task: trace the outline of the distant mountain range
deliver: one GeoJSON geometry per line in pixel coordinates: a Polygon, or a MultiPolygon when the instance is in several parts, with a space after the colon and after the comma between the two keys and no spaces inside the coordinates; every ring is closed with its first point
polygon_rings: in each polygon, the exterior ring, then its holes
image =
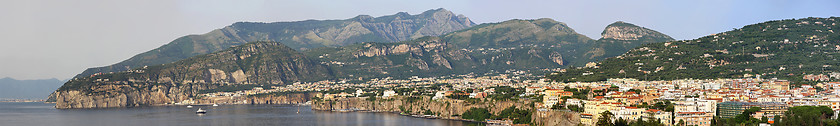
{"type": "Polygon", "coordinates": [[[0,100],[5,99],[30,99],[34,100],[39,99],[43,99],[47,97],[49,93],[59,88],[66,80],[51,79],[29,80],[17,80],[9,77],[0,79],[0,100]]]}
{"type": "MultiPolygon", "coordinates": [[[[825,75],[840,70],[840,32],[833,29],[840,29],[840,18],[836,17],[829,18],[811,18],[778,20],[749,25],[730,31],[709,35],[698,39],[646,44],[632,49],[628,52],[613,58],[609,58],[598,63],[596,67],[589,67],[569,68],[562,72],[552,73],[546,77],[558,81],[570,82],[583,81],[601,81],[610,78],[635,78],[643,80],[668,80],[693,78],[698,79],[756,77],[788,79],[799,85],[808,80],[803,80],[803,76],[810,74],[816,75],[821,74],[825,75]]],[[[831,78],[836,81],[840,78],[831,78]]]]}
{"type": "MultiPolygon", "coordinates": [[[[649,29],[622,22],[616,22],[606,27],[602,39],[594,40],[576,32],[564,23],[546,18],[531,20],[515,19],[497,23],[488,23],[475,26],[464,16],[457,16],[443,9],[435,9],[415,16],[403,13],[375,18],[360,16],[352,19],[335,21],[314,21],[294,22],[244,25],[240,23],[224,28],[236,28],[236,34],[253,36],[272,31],[273,37],[284,36],[277,39],[246,39],[202,42],[227,42],[236,46],[219,51],[204,53],[190,51],[190,56],[170,62],[153,58],[141,58],[145,65],[125,68],[135,68],[130,70],[106,69],[115,73],[90,74],[86,72],[69,81],[52,95],[57,99],[57,108],[90,108],[135,106],[166,103],[183,100],[194,96],[201,91],[228,87],[236,85],[261,84],[287,84],[295,82],[340,79],[353,80],[363,78],[389,77],[404,78],[415,76],[425,77],[455,74],[476,73],[511,70],[521,70],[537,72],[573,65],[580,65],[623,53],[639,45],[658,42],[673,41],[671,37],[649,29]],[[298,32],[289,32],[301,27],[333,25],[348,21],[362,24],[379,21],[391,23],[369,25],[366,29],[373,29],[370,34],[382,38],[374,39],[343,39],[348,40],[369,40],[375,42],[355,41],[328,41],[335,44],[324,44],[314,39],[294,39],[298,32]],[[238,42],[247,40],[264,42],[238,42]],[[147,59],[159,63],[155,65],[147,59]]],[[[164,58],[173,60],[185,56],[183,52],[154,51],[167,49],[183,41],[176,40],[162,47],[135,57],[153,53],[157,56],[179,56],[164,58]]]]}

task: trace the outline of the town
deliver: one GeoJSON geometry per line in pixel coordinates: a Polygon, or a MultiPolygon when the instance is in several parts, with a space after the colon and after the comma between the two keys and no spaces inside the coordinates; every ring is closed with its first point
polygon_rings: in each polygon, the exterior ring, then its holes
{"type": "MultiPolygon", "coordinates": [[[[473,74],[438,77],[399,79],[386,78],[374,79],[361,83],[351,83],[346,80],[338,81],[323,81],[291,84],[283,86],[255,87],[251,89],[226,92],[214,92],[202,94],[201,98],[226,99],[282,92],[323,92],[319,99],[332,99],[354,97],[380,97],[384,98],[403,95],[408,96],[430,96],[434,99],[488,99],[499,93],[517,93],[512,97],[534,102],[537,111],[561,111],[578,113],[581,125],[597,125],[598,121],[608,113],[612,121],[644,121],[657,122],[663,125],[686,125],[709,126],[714,118],[725,119],[746,116],[758,119],[760,124],[772,124],[790,108],[797,106],[827,106],[836,114],[840,109],[840,82],[822,82],[812,85],[795,86],[786,80],[771,78],[763,78],[759,75],[749,78],[727,79],[687,79],[663,81],[643,81],[627,78],[616,78],[598,82],[580,82],[564,83],[541,79],[524,71],[509,70],[504,72],[480,75],[473,74]],[[750,111],[750,115],[739,115],[746,111],[750,111]],[[514,90],[497,90],[500,88],[506,88],[514,90]],[[757,107],[761,110],[750,110],[757,107]]],[[[806,75],[805,80],[828,80],[829,75],[806,75]]]]}

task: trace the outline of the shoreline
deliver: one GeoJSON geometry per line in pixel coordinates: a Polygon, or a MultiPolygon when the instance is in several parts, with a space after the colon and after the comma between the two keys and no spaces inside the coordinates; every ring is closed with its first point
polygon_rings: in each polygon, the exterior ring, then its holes
{"type": "MultiPolygon", "coordinates": [[[[429,119],[435,119],[466,122],[472,123],[476,123],[487,124],[487,122],[483,121],[478,121],[465,119],[455,118],[437,117],[439,116],[426,117],[426,115],[416,115],[400,113],[399,111],[387,111],[365,110],[326,110],[314,109],[311,104],[217,104],[220,105],[276,105],[280,105],[303,106],[308,106],[313,111],[333,112],[346,113],[356,112],[369,113],[390,113],[408,117],[416,118],[429,119]]],[[[148,107],[163,107],[170,106],[168,107],[177,106],[211,106],[214,104],[156,104],[154,105],[137,106],[131,107],[119,107],[97,108],[78,108],[81,109],[99,109],[120,108],[125,108],[148,107]]]]}
{"type": "Polygon", "coordinates": [[[345,113],[357,112],[368,113],[388,113],[397,114],[403,116],[416,118],[431,119],[449,120],[453,121],[457,121],[474,123],[478,123],[487,124],[487,122],[483,121],[478,121],[465,119],[455,118],[450,118],[434,116],[432,117],[426,117],[426,115],[418,115],[406,114],[396,111],[382,111],[362,110],[328,110],[312,109],[311,104],[306,106],[310,106],[311,110],[316,111],[338,112],[345,113]]]}

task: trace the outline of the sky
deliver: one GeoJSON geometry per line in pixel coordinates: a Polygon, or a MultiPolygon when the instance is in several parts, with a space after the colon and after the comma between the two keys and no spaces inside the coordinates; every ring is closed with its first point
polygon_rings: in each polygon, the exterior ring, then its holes
{"type": "Polygon", "coordinates": [[[840,1],[796,0],[785,1],[779,0],[700,0],[696,1],[676,0],[579,0],[575,1],[543,0],[431,0],[412,1],[392,0],[299,0],[292,1],[277,0],[8,0],[0,2],[0,64],[0,78],[7,77],[18,79],[45,79],[50,78],[67,79],[81,72],[87,68],[110,65],[129,58],[134,55],[159,47],[181,36],[193,34],[202,34],[238,22],[274,22],[307,20],[346,19],[361,15],[381,16],[404,12],[411,14],[418,14],[429,9],[444,8],[458,14],[463,14],[476,23],[486,23],[499,22],[512,19],[526,19],[549,18],[563,22],[580,33],[594,39],[599,38],[601,32],[608,24],[618,21],[623,21],[656,30],[680,40],[692,39],[711,34],[723,32],[751,24],[774,20],[810,17],[823,17],[840,16],[840,1]]]}

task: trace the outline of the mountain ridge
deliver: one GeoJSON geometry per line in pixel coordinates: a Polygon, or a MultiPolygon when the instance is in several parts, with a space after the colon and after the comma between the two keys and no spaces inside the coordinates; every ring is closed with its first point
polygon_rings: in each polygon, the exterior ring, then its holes
{"type": "Polygon", "coordinates": [[[173,62],[193,56],[210,53],[230,47],[254,41],[276,41],[298,50],[303,50],[320,47],[333,47],[362,42],[396,42],[429,35],[434,36],[448,32],[469,27],[475,24],[465,16],[456,14],[442,8],[429,10],[417,15],[411,15],[404,12],[393,15],[388,15],[368,20],[357,20],[365,16],[360,15],[350,19],[338,20],[311,20],[288,22],[273,22],[269,23],[259,22],[238,22],[222,28],[213,30],[207,33],[198,35],[189,35],[177,38],[171,42],[154,49],[138,54],[118,63],[106,66],[90,68],[72,78],[84,77],[98,73],[118,72],[136,68],[173,62]],[[396,18],[385,20],[387,16],[396,18]]]}

